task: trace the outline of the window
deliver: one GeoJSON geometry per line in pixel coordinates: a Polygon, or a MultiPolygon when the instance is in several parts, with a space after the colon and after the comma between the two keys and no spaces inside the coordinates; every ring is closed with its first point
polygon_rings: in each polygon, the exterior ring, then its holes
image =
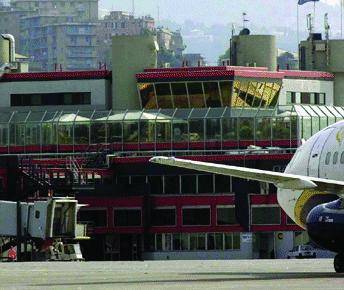
{"type": "Polygon", "coordinates": [[[114,212],[114,226],[120,227],[135,226],[141,226],[142,222],[141,221],[141,210],[139,209],[115,209],[114,212]]]}
{"type": "Polygon", "coordinates": [[[197,190],[196,188],[197,186],[197,176],[195,175],[183,175],[185,176],[181,176],[181,185],[182,193],[185,194],[195,194],[197,190]]]}
{"type": "Polygon", "coordinates": [[[287,101],[287,105],[294,104],[296,104],[296,93],[294,92],[288,92],[286,93],[287,101]]]}
{"type": "Polygon", "coordinates": [[[206,208],[183,208],[183,225],[190,226],[203,226],[210,225],[210,208],[208,207],[206,208]]]}
{"type": "Polygon", "coordinates": [[[140,93],[142,108],[149,109],[153,109],[157,108],[156,97],[154,88],[153,84],[147,83],[141,83],[137,85],[140,93]]]}
{"type": "Polygon", "coordinates": [[[146,176],[131,176],[131,184],[136,185],[141,185],[146,184],[146,176]]]}
{"type": "Polygon", "coordinates": [[[221,107],[221,102],[220,98],[219,85],[217,82],[204,82],[203,84],[204,88],[205,96],[207,107],[221,107]]]}
{"type": "Polygon", "coordinates": [[[215,192],[218,193],[224,194],[225,193],[229,193],[231,192],[230,187],[230,181],[232,179],[228,176],[219,175],[215,175],[215,192]]]}
{"type": "Polygon", "coordinates": [[[91,105],[91,92],[78,92],[76,93],[63,93],[29,94],[11,94],[11,106],[42,106],[40,105],[46,106],[69,105],[91,105]]]}
{"type": "Polygon", "coordinates": [[[165,194],[179,194],[180,192],[180,185],[179,176],[164,176],[164,188],[165,194]]]}
{"type": "Polygon", "coordinates": [[[213,181],[213,175],[199,175],[198,178],[198,193],[205,194],[213,193],[214,192],[213,181]]]}
{"type": "Polygon", "coordinates": [[[178,233],[177,234],[173,234],[173,238],[172,236],[173,242],[173,249],[174,251],[178,251],[182,250],[182,239],[181,237],[182,235],[178,233]]]}
{"type": "Polygon", "coordinates": [[[82,222],[90,223],[92,226],[97,227],[106,227],[107,225],[107,213],[106,209],[81,209],[79,212],[79,220],[82,222]]]}
{"type": "Polygon", "coordinates": [[[173,208],[154,208],[152,212],[152,225],[155,226],[174,226],[176,223],[176,210],[173,208]]]}
{"type": "Polygon", "coordinates": [[[333,156],[333,163],[335,166],[338,162],[339,153],[337,152],[335,152],[333,156]]]}
{"type": "Polygon", "coordinates": [[[301,104],[311,104],[311,94],[309,93],[301,93],[301,104]]]}
{"type": "Polygon", "coordinates": [[[156,236],[155,243],[156,243],[155,247],[157,251],[171,251],[172,249],[172,234],[156,234],[156,236]]]}
{"type": "Polygon", "coordinates": [[[200,233],[196,233],[194,234],[190,234],[190,249],[191,251],[202,250],[206,250],[206,234],[200,233]]]}
{"type": "Polygon", "coordinates": [[[186,86],[186,84],[184,83],[173,83],[171,84],[172,88],[172,92],[174,100],[174,104],[176,108],[187,108],[189,107],[189,103],[187,95],[186,86]]]}
{"type": "Polygon", "coordinates": [[[155,86],[158,103],[158,107],[161,108],[173,108],[172,96],[169,83],[165,83],[163,84],[156,84],[155,86]]]}
{"type": "Polygon", "coordinates": [[[326,100],[325,94],[323,93],[315,93],[314,96],[314,104],[317,105],[325,105],[326,101],[325,98],[326,100]]]}
{"type": "Polygon", "coordinates": [[[206,107],[205,100],[205,98],[203,94],[203,88],[202,83],[187,83],[188,91],[190,100],[190,104],[192,108],[202,108],[206,107]]]}
{"type": "Polygon", "coordinates": [[[217,209],[217,225],[233,225],[238,224],[235,214],[235,207],[229,206],[218,206],[217,209]]]}
{"type": "Polygon", "coordinates": [[[340,160],[341,164],[344,164],[344,150],[341,155],[341,156],[340,160]]]}
{"type": "Polygon", "coordinates": [[[281,223],[281,212],[280,207],[276,206],[252,206],[252,224],[255,225],[277,225],[281,223]]]}
{"type": "Polygon", "coordinates": [[[210,250],[223,250],[224,245],[223,234],[224,233],[209,233],[207,237],[207,249],[210,250]]]}
{"type": "Polygon", "coordinates": [[[151,193],[154,194],[163,194],[163,180],[162,176],[149,176],[148,179],[148,181],[150,185],[151,193]]]}
{"type": "Polygon", "coordinates": [[[328,152],[326,156],[325,164],[328,165],[329,165],[331,157],[331,152],[328,152]]]}
{"type": "Polygon", "coordinates": [[[150,241],[150,250],[161,251],[211,251],[236,250],[240,250],[240,233],[177,233],[173,234],[169,233],[159,233],[151,236],[150,241]]]}

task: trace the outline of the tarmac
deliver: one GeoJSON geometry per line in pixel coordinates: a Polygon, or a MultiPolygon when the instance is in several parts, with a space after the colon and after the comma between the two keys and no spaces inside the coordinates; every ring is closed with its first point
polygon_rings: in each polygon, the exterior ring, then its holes
{"type": "Polygon", "coordinates": [[[53,262],[31,263],[0,263],[0,289],[138,289],[142,290],[147,289],[238,289],[242,290],[251,289],[335,289],[344,289],[344,275],[335,273],[333,269],[333,260],[255,260],[239,261],[235,260],[227,261],[154,261],[132,262],[53,262]]]}

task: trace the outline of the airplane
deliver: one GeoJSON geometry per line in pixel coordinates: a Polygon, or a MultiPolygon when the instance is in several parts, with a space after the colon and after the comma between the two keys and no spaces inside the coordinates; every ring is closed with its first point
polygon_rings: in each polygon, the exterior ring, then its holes
{"type": "Polygon", "coordinates": [[[277,195],[279,204],[290,218],[298,225],[307,231],[311,239],[321,247],[337,253],[334,259],[334,268],[337,273],[344,273],[344,120],[326,128],[314,135],[301,146],[297,150],[284,173],[217,164],[180,159],[172,157],[152,157],[149,162],[170,166],[185,168],[194,170],[252,180],[274,184],[278,188],[277,195]]]}

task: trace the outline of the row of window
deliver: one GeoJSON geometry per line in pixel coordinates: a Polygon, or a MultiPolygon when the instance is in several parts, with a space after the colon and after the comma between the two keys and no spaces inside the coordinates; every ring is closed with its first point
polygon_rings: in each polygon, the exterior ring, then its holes
{"type": "Polygon", "coordinates": [[[91,105],[91,92],[75,92],[73,93],[53,93],[31,94],[11,94],[11,106],[47,106],[68,105],[91,105]]]}
{"type": "Polygon", "coordinates": [[[171,175],[167,176],[117,176],[117,183],[125,186],[129,184],[133,185],[150,184],[151,194],[200,194],[219,193],[221,194],[234,192],[232,191],[233,178],[231,177],[219,175],[171,175]]]}
{"type": "MultiPolygon", "coordinates": [[[[252,205],[251,210],[251,224],[256,225],[279,225],[281,222],[281,211],[280,207],[276,205],[268,206],[262,206],[252,205]]],[[[189,207],[187,206],[182,208],[182,226],[211,226],[211,210],[210,206],[189,207]]],[[[116,227],[133,227],[142,226],[142,209],[132,208],[130,209],[114,209],[113,214],[113,225],[116,227]]],[[[150,219],[152,226],[177,226],[176,211],[176,207],[162,207],[152,209],[150,219]]],[[[84,209],[80,211],[79,216],[80,221],[89,223],[95,227],[107,227],[108,214],[106,209],[84,209]]],[[[217,206],[216,211],[216,225],[220,226],[233,225],[237,225],[238,223],[236,219],[234,206],[217,206]]]]}
{"type": "MultiPolygon", "coordinates": [[[[207,174],[201,174],[199,175],[195,174],[193,175],[167,175],[163,176],[159,175],[157,176],[116,176],[116,184],[125,187],[129,185],[133,185],[137,186],[145,184],[149,185],[150,191],[151,194],[158,195],[169,194],[167,195],[184,194],[232,194],[236,189],[240,188],[243,184],[248,185],[242,180],[228,176],[207,174]]],[[[276,189],[273,185],[255,182],[250,182],[250,193],[261,194],[266,194],[275,193],[276,189]]],[[[279,169],[284,173],[283,166],[276,166],[277,169],[273,168],[273,172],[279,169]]]]}
{"type": "Polygon", "coordinates": [[[274,107],[277,102],[281,86],[279,83],[269,83],[253,81],[237,81],[190,82],[154,83],[139,83],[138,88],[140,95],[142,107],[147,109],[168,108],[190,108],[221,107],[225,106],[232,107],[274,107]]]}
{"type": "MultiPolygon", "coordinates": [[[[340,159],[339,156],[339,152],[335,152],[333,155],[332,161],[334,166],[335,165],[339,163],[337,162],[340,162],[340,164],[344,164],[344,151],[343,151],[340,156],[340,159]]],[[[327,165],[329,165],[331,163],[331,159],[332,153],[330,152],[328,152],[326,156],[325,163],[327,165]]]]}
{"type": "MultiPolygon", "coordinates": [[[[211,224],[210,207],[206,206],[204,207],[186,207],[182,209],[183,219],[183,225],[188,226],[207,226],[211,224]]],[[[113,222],[115,227],[121,227],[142,226],[142,214],[141,209],[114,209],[114,215],[113,222]]],[[[162,208],[154,208],[151,212],[151,216],[150,218],[152,226],[174,226],[177,224],[176,215],[176,207],[164,207],[162,208]]],[[[80,221],[89,223],[95,227],[107,227],[107,209],[85,209],[80,211],[79,217],[80,221]]],[[[217,206],[217,225],[236,225],[237,223],[235,216],[235,209],[231,206],[217,206]]]]}
{"type": "MultiPolygon", "coordinates": [[[[72,114],[65,114],[58,117],[46,118],[44,122],[18,122],[14,118],[9,126],[8,122],[0,124],[0,129],[7,130],[5,138],[0,140],[0,144],[20,145],[52,145],[85,144],[101,144],[120,143],[125,144],[162,143],[174,144],[181,143],[185,145],[194,142],[221,142],[230,141],[235,142],[249,140],[254,144],[254,140],[258,141],[287,140],[298,140],[298,119],[294,117],[272,118],[273,117],[252,118],[244,117],[240,118],[210,119],[194,119],[174,121],[165,119],[110,121],[118,117],[104,118],[100,120],[91,120],[81,115],[71,119],[72,114]]],[[[74,98],[70,95],[63,96],[33,95],[28,98],[24,95],[11,96],[11,106],[39,106],[40,102],[44,106],[57,105],[88,105],[92,102],[90,96],[85,95],[74,98]]],[[[303,137],[319,132],[320,118],[308,118],[301,121],[300,130],[303,137]]],[[[325,122],[321,122],[321,129],[327,126],[327,118],[323,118],[325,122]]],[[[125,114],[119,114],[118,118],[122,118],[125,114]]]]}
{"type": "Polygon", "coordinates": [[[286,92],[287,101],[287,105],[298,104],[302,104],[321,105],[326,105],[326,94],[324,93],[307,93],[303,92],[299,93],[293,92],[286,92]]]}
{"type": "Polygon", "coordinates": [[[240,250],[240,233],[184,233],[180,234],[180,233],[173,234],[167,233],[159,234],[152,235],[150,245],[151,246],[150,250],[153,251],[206,251],[221,250],[219,251],[228,250],[240,250]]]}

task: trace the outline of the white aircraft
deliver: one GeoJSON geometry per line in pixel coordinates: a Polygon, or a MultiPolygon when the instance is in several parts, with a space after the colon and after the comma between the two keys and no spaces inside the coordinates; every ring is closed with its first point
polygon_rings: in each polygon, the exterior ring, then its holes
{"type": "Polygon", "coordinates": [[[337,273],[344,273],[344,120],[317,133],[301,146],[296,152],[293,158],[283,173],[216,164],[165,157],[154,157],[149,162],[195,170],[247,179],[274,184],[278,189],[278,202],[291,219],[297,224],[306,230],[313,241],[322,247],[337,253],[334,262],[334,267],[337,273]]]}

